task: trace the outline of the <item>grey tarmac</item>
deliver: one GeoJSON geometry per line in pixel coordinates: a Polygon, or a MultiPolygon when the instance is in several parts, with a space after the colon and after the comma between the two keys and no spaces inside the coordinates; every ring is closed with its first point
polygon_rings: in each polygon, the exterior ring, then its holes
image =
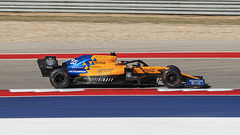
{"type": "Polygon", "coordinates": [[[177,40],[173,41],[165,40],[159,41],[93,41],[71,42],[39,42],[17,43],[0,43],[0,53],[77,53],[86,52],[90,53],[99,52],[112,52],[110,51],[119,52],[153,52],[172,51],[170,52],[179,51],[240,51],[240,40],[183,40],[177,40]]]}
{"type": "MultiPolygon", "coordinates": [[[[78,42],[44,43],[22,43],[0,44],[0,53],[79,53],[86,52],[90,53],[99,52],[109,52],[113,51],[118,52],[151,52],[174,51],[240,51],[240,41],[133,41],[105,42],[99,42],[78,42]]],[[[210,85],[214,88],[240,88],[240,59],[144,59],[145,62],[152,66],[157,66],[176,65],[185,73],[193,75],[202,75],[210,85]]],[[[48,78],[41,77],[40,71],[36,62],[36,60],[0,60],[0,89],[27,89],[36,88],[34,89],[43,88],[53,88],[50,83],[48,78]]],[[[65,61],[65,59],[61,59],[59,63],[65,61]]],[[[123,59],[118,59],[119,61],[123,59]]]]}

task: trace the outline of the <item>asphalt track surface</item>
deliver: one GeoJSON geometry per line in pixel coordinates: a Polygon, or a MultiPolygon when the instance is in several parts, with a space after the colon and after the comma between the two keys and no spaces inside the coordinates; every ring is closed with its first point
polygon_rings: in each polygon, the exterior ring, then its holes
{"type": "MultiPolygon", "coordinates": [[[[212,51],[240,51],[240,41],[120,41],[116,42],[104,41],[99,42],[63,42],[59,43],[55,42],[41,43],[22,43],[0,44],[0,53],[81,53],[110,52],[171,52],[212,51]]],[[[214,88],[239,88],[240,86],[239,79],[240,81],[240,69],[239,67],[240,63],[240,59],[146,59],[145,62],[152,66],[157,66],[176,65],[185,73],[193,75],[202,75],[210,85],[214,88]]],[[[0,83],[1,81],[0,89],[33,88],[52,88],[49,82],[49,78],[42,78],[36,62],[36,60],[0,60],[0,68],[1,72],[0,77],[0,83]]],[[[68,59],[61,59],[59,63],[63,62],[68,59]]]]}
{"type": "MultiPolygon", "coordinates": [[[[179,134],[190,135],[194,134],[196,135],[209,134],[224,135],[228,134],[239,135],[239,128],[240,118],[233,118],[173,118],[122,118],[61,118],[35,119],[31,118],[25,119],[0,119],[0,134],[50,134],[85,134],[89,135],[94,134],[114,134],[118,135],[127,134],[150,134],[148,135],[165,134],[172,135],[179,134]]],[[[162,52],[169,51],[173,52],[182,51],[240,51],[240,41],[122,41],[118,42],[76,42],[54,43],[26,43],[0,44],[0,53],[78,53],[85,52],[89,53],[100,52],[162,52]]],[[[240,88],[239,80],[240,68],[239,70],[240,59],[161,59],[149,60],[144,60],[151,65],[157,65],[161,66],[173,64],[179,66],[183,72],[195,75],[203,75],[210,84],[215,88],[240,88]]],[[[52,88],[49,82],[48,78],[42,78],[35,60],[0,60],[0,89],[21,88],[52,88]]],[[[70,98],[73,100],[65,100],[54,98],[47,100],[38,97],[34,98],[25,98],[17,100],[19,98],[5,98],[0,100],[6,104],[1,104],[2,106],[2,115],[12,114],[3,111],[15,112],[13,115],[24,114],[24,112],[16,112],[22,109],[20,104],[29,106],[35,114],[43,112],[47,115],[52,114],[47,110],[54,108],[45,105],[54,103],[59,104],[63,103],[65,104],[70,103],[67,101],[75,101],[78,97],[70,98]],[[44,110],[41,107],[49,108],[44,110]],[[16,102],[20,106],[16,107],[16,102]]],[[[234,109],[231,113],[238,113],[239,108],[238,97],[223,97],[227,99],[222,101],[222,97],[213,97],[219,106],[211,106],[216,110],[223,109],[219,103],[224,102],[227,111],[228,107],[234,109]]],[[[196,109],[202,109],[190,104],[193,103],[186,101],[189,106],[195,108],[195,112],[190,114],[199,113],[196,109]]],[[[169,100],[169,103],[179,103],[179,100],[169,100]]],[[[212,101],[206,102],[210,99],[208,97],[205,104],[211,105],[212,101]]],[[[181,111],[187,111],[182,105],[182,109],[175,107],[181,111]]],[[[184,98],[184,100],[191,98],[194,102],[195,97],[184,98]]],[[[63,110],[73,114],[74,111],[63,110]]],[[[66,107],[73,109],[69,104],[66,107]]],[[[169,99],[170,98],[164,98],[160,100],[169,99]]],[[[157,102],[155,105],[162,104],[157,102]]],[[[218,111],[220,114],[225,112],[218,111]]],[[[199,104],[204,102],[195,102],[199,104]]],[[[153,104],[156,102],[147,102],[153,104]]],[[[22,107],[23,110],[29,111],[22,107]]],[[[203,108],[208,106],[203,105],[203,108]]],[[[126,101],[125,98],[122,102],[126,101]]],[[[126,103],[132,103],[130,101],[126,103]]],[[[104,103],[102,105],[108,105],[104,103]]],[[[211,111],[211,109],[205,108],[211,111]]]]}
{"type": "Polygon", "coordinates": [[[0,53],[76,53],[85,52],[89,53],[94,52],[160,52],[169,51],[173,52],[180,51],[240,51],[240,40],[232,40],[202,41],[192,40],[194,41],[185,41],[178,40],[174,41],[96,41],[74,42],[49,42],[43,43],[45,42],[38,43],[32,42],[34,43],[0,43],[0,53]]]}

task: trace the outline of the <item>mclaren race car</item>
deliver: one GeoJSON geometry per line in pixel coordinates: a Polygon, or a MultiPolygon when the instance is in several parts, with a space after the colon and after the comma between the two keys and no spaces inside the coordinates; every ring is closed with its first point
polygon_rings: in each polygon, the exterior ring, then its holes
{"type": "Polygon", "coordinates": [[[74,86],[80,87],[87,84],[93,85],[97,85],[104,86],[102,85],[135,86],[157,86],[162,84],[169,88],[180,88],[184,87],[199,88],[206,88],[210,87],[205,81],[202,76],[194,76],[182,73],[178,67],[171,65],[165,67],[155,66],[149,66],[141,60],[136,60],[115,62],[117,58],[115,53],[110,53],[110,55],[84,55],[67,61],[58,66],[58,61],[55,56],[47,56],[43,59],[38,59],[37,61],[43,77],[49,77],[51,83],[53,87],[58,88],[64,88],[74,86]]]}

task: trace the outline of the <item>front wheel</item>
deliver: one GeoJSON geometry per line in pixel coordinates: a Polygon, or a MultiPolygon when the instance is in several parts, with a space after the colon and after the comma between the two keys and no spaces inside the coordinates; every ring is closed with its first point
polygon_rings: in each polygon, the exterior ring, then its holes
{"type": "Polygon", "coordinates": [[[177,72],[177,71],[169,69],[170,70],[165,71],[162,76],[162,80],[165,86],[167,86],[169,88],[179,88],[181,85],[182,81],[182,77],[181,73],[177,72]]]}
{"type": "Polygon", "coordinates": [[[177,66],[173,65],[167,65],[169,66],[165,66],[172,70],[174,70],[178,72],[179,73],[181,73],[181,71],[177,66]]]}
{"type": "Polygon", "coordinates": [[[56,69],[51,73],[49,78],[51,83],[53,87],[58,88],[65,88],[69,85],[70,81],[70,76],[67,72],[62,69],[56,69]]]}

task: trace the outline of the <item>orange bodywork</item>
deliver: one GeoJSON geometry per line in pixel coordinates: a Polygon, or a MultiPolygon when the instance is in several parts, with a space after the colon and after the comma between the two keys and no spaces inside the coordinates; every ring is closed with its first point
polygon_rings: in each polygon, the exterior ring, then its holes
{"type": "MultiPolygon", "coordinates": [[[[123,75],[127,66],[124,64],[118,63],[114,61],[118,60],[116,56],[98,55],[93,55],[91,59],[94,60],[96,57],[97,61],[90,61],[91,66],[85,68],[89,68],[88,73],[82,73],[78,75],[80,76],[93,76],[112,75],[123,75]],[[91,62],[94,62],[94,65],[91,64],[91,62]]],[[[163,73],[170,68],[166,67],[154,66],[144,66],[142,67],[135,67],[133,73],[144,74],[144,73],[153,74],[158,74],[163,73]]],[[[195,79],[199,79],[199,78],[189,75],[182,73],[182,75],[187,77],[195,79]]],[[[131,67],[133,66],[128,66],[131,67]]],[[[83,64],[84,66],[84,63],[83,64]]]]}

